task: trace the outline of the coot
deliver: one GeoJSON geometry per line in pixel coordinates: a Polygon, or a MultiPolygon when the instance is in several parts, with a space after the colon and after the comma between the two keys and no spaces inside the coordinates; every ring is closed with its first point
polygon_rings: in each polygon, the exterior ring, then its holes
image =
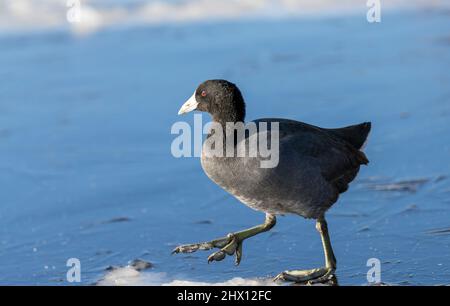
{"type": "Polygon", "coordinates": [[[216,154],[218,143],[206,145],[209,138],[217,136],[217,130],[212,131],[203,145],[201,163],[205,172],[211,180],[249,207],[266,213],[265,223],[249,229],[232,233],[224,237],[209,242],[181,245],[174,249],[174,253],[189,253],[199,250],[220,249],[208,257],[208,262],[222,260],[228,255],[235,255],[236,265],[241,261],[243,240],[271,229],[276,224],[276,215],[295,214],[308,218],[316,219],[316,227],[321,236],[325,257],[325,266],[317,269],[284,271],[274,279],[299,282],[326,280],[333,276],[336,268],[336,261],[332,248],[324,213],[338,200],[339,195],[347,190],[349,184],[356,177],[361,165],[368,164],[368,160],[361,150],[371,129],[371,122],[335,129],[327,129],[292,120],[272,118],[253,120],[258,129],[253,134],[249,132],[239,141],[234,132],[228,134],[230,127],[245,120],[245,104],[241,93],[235,84],[224,80],[208,80],[200,85],[190,99],[180,108],[179,115],[195,110],[208,112],[216,124],[222,128],[223,136],[223,155],[216,154]],[[225,147],[230,144],[236,148],[245,141],[249,142],[251,136],[263,135],[270,145],[276,145],[272,136],[276,133],[278,161],[275,167],[261,167],[262,155],[248,156],[234,155],[226,155],[225,147]],[[234,141],[227,142],[231,134],[234,141]]]}

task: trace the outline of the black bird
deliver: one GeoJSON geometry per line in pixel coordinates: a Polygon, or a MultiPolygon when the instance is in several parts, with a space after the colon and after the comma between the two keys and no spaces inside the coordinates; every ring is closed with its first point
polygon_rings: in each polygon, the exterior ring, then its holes
{"type": "Polygon", "coordinates": [[[299,282],[327,280],[335,274],[336,261],[332,248],[324,213],[338,200],[339,195],[347,190],[349,184],[356,177],[361,165],[368,165],[368,160],[361,150],[371,129],[371,122],[335,129],[327,129],[292,120],[271,118],[254,120],[257,127],[256,134],[247,133],[240,141],[235,139],[236,133],[230,133],[227,123],[236,124],[245,120],[245,104],[241,93],[235,84],[224,80],[210,80],[201,84],[190,99],[180,108],[179,115],[194,110],[208,112],[223,131],[223,145],[227,145],[227,137],[234,136],[231,144],[235,149],[244,142],[248,143],[251,135],[267,137],[269,145],[275,145],[272,136],[278,136],[278,164],[274,167],[261,167],[262,158],[259,151],[256,157],[232,155],[231,157],[210,154],[214,148],[207,144],[209,139],[217,136],[217,131],[211,132],[203,145],[201,163],[205,172],[211,180],[249,207],[266,213],[265,223],[246,230],[232,233],[224,237],[208,242],[178,246],[173,253],[187,253],[215,248],[220,250],[208,256],[208,262],[222,260],[228,255],[236,255],[236,265],[241,261],[243,240],[271,229],[276,224],[276,215],[295,214],[308,218],[316,219],[316,228],[321,236],[325,257],[325,267],[307,270],[293,270],[280,273],[275,279],[299,282]],[[267,130],[262,130],[259,123],[267,123],[267,130]],[[278,131],[274,130],[274,123],[278,123],[278,131]]]}

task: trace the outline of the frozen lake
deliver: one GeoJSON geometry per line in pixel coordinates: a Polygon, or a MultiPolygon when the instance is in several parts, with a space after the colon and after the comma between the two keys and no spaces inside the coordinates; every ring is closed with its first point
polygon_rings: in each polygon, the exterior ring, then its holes
{"type": "Polygon", "coordinates": [[[193,115],[178,117],[176,112],[201,81],[213,78],[225,78],[239,85],[247,102],[247,118],[284,117],[326,127],[338,127],[372,120],[373,128],[366,150],[370,165],[362,168],[359,177],[328,213],[329,228],[338,263],[337,277],[341,285],[366,285],[367,259],[378,258],[382,264],[382,282],[394,284],[450,284],[450,13],[441,9],[385,14],[380,24],[368,24],[364,16],[355,15],[315,18],[161,25],[108,29],[80,37],[64,31],[50,31],[31,34],[3,34],[0,38],[0,183],[0,284],[66,284],[66,260],[74,257],[80,259],[82,267],[82,284],[92,284],[106,276],[108,266],[123,266],[138,257],[151,262],[154,267],[121,283],[154,284],[193,281],[207,283],[226,282],[234,278],[251,279],[275,275],[286,269],[315,267],[323,264],[322,244],[312,221],[293,216],[280,217],[274,230],[245,241],[242,264],[236,268],[231,259],[207,265],[208,252],[171,256],[171,249],[179,244],[210,240],[260,223],[265,216],[242,205],[210,181],[203,172],[197,158],[174,158],[170,153],[172,124],[179,120],[192,122],[193,115]]]}

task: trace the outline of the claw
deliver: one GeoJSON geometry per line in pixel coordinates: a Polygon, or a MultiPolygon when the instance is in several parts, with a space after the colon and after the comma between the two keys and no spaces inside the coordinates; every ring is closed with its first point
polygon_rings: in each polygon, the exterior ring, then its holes
{"type": "Polygon", "coordinates": [[[330,268],[320,268],[316,269],[306,270],[286,271],[282,272],[275,277],[272,281],[290,281],[300,283],[305,283],[309,285],[319,283],[324,283],[330,280],[334,275],[335,270],[330,268]]]}
{"type": "Polygon", "coordinates": [[[237,250],[242,242],[238,242],[238,241],[237,237],[233,234],[228,234],[227,237],[229,243],[226,245],[221,249],[219,251],[212,254],[208,257],[208,263],[214,261],[219,261],[223,260],[226,256],[226,255],[230,255],[237,254],[237,250]]]}
{"type": "Polygon", "coordinates": [[[276,276],[273,280],[274,282],[281,281],[286,281],[285,274],[286,276],[286,272],[282,272],[276,276]]]}
{"type": "Polygon", "coordinates": [[[226,255],[224,251],[221,250],[214,253],[209,256],[208,257],[208,264],[213,261],[220,261],[224,259],[226,255]]]}
{"type": "Polygon", "coordinates": [[[238,266],[240,264],[242,256],[242,242],[240,242],[240,244],[239,242],[236,250],[235,253],[235,265],[238,266]]]}
{"type": "Polygon", "coordinates": [[[200,245],[198,244],[190,244],[188,245],[182,245],[175,248],[172,252],[172,254],[183,253],[191,253],[197,251],[200,247],[200,245]]]}
{"type": "Polygon", "coordinates": [[[235,264],[239,266],[242,256],[242,243],[235,234],[229,234],[224,238],[217,239],[209,242],[205,242],[196,244],[191,244],[181,245],[175,248],[172,252],[172,254],[183,253],[190,253],[194,252],[198,250],[208,250],[214,248],[219,248],[220,250],[212,254],[208,258],[208,263],[215,261],[220,261],[224,259],[228,255],[235,255],[235,264]]]}
{"type": "Polygon", "coordinates": [[[322,283],[326,283],[332,280],[334,276],[335,270],[333,269],[329,269],[324,275],[315,279],[310,280],[308,281],[308,285],[312,285],[322,283]]]}
{"type": "Polygon", "coordinates": [[[200,243],[192,244],[181,245],[175,248],[172,252],[172,254],[183,253],[191,253],[196,251],[200,249],[201,250],[209,250],[215,248],[220,248],[224,246],[229,242],[229,238],[227,237],[225,238],[218,239],[208,242],[204,242],[200,243]]]}

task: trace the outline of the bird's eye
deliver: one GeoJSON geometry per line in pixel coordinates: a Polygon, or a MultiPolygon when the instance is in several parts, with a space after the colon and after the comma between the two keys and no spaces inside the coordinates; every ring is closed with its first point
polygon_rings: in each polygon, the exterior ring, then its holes
{"type": "Polygon", "coordinates": [[[201,94],[202,97],[206,97],[207,94],[206,91],[202,91],[201,94]]]}

